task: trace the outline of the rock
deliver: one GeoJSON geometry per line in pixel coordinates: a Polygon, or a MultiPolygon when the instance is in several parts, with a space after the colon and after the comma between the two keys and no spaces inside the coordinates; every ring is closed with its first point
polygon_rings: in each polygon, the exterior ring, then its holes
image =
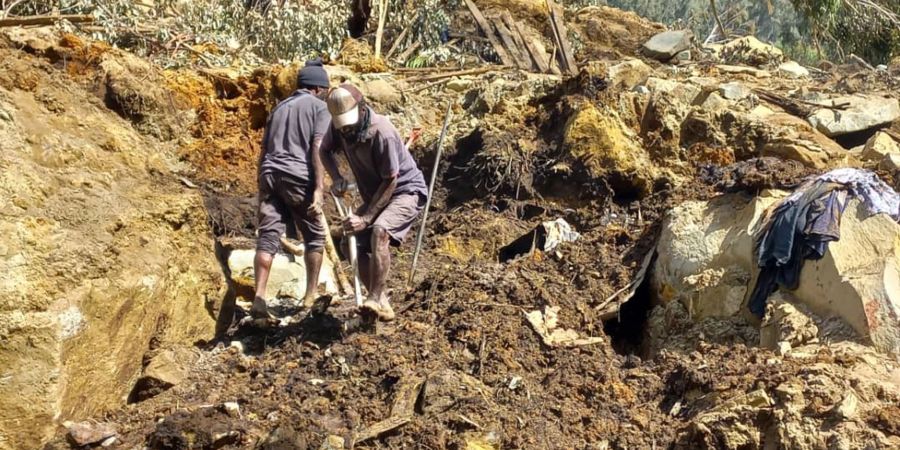
{"type": "Polygon", "coordinates": [[[390,83],[382,78],[376,78],[364,82],[360,89],[366,98],[381,106],[390,108],[399,104],[402,98],[394,83],[390,83]]]}
{"type": "MultiPolygon", "coordinates": [[[[296,258],[293,262],[285,254],[277,254],[274,258],[268,281],[268,292],[285,297],[293,298],[302,297],[305,290],[306,282],[305,267],[303,258],[296,258]]],[[[228,261],[232,281],[242,288],[238,291],[241,296],[253,295],[254,289],[254,266],[255,250],[235,249],[229,254],[228,261]]],[[[328,258],[324,258],[319,280],[321,285],[325,286],[325,293],[336,294],[338,290],[334,277],[333,263],[328,258]]],[[[247,296],[247,300],[253,299],[247,296]]]]}
{"type": "Polygon", "coordinates": [[[680,52],[675,56],[674,60],[678,62],[679,63],[683,63],[690,62],[691,60],[691,54],[690,50],[686,50],[681,52],[680,52]]]}
{"type": "Polygon", "coordinates": [[[843,164],[848,156],[845,150],[836,143],[815,130],[807,123],[801,119],[786,113],[776,113],[761,119],[770,134],[762,148],[762,156],[775,156],[785,159],[797,161],[809,167],[820,169],[830,168],[843,164]]]}
{"type": "Polygon", "coordinates": [[[723,98],[729,100],[741,100],[748,97],[753,93],[752,89],[741,83],[737,82],[728,82],[720,85],[718,91],[723,98]]]}
{"type": "Polygon", "coordinates": [[[735,39],[721,46],[719,53],[720,57],[725,61],[731,64],[743,64],[755,66],[760,66],[766,64],[776,64],[782,62],[784,58],[782,51],[776,47],[762,42],[752,35],[735,39]]]}
{"type": "Polygon", "coordinates": [[[880,162],[885,159],[888,155],[900,153],[900,146],[889,134],[882,132],[876,132],[866,143],[860,156],[864,160],[869,161],[880,162]]]}
{"type": "Polygon", "coordinates": [[[471,87],[472,83],[471,79],[455,77],[446,83],[445,86],[446,89],[451,91],[461,93],[467,91],[471,87]]]}
{"type": "Polygon", "coordinates": [[[634,92],[643,95],[649,94],[650,90],[645,86],[641,85],[642,86],[636,86],[631,90],[634,92]]]}
{"type": "Polygon", "coordinates": [[[859,403],[859,399],[854,392],[850,389],[840,403],[835,408],[835,414],[844,420],[853,420],[857,415],[859,403]]]}
{"type": "Polygon", "coordinates": [[[897,99],[867,95],[854,95],[831,99],[835,104],[849,103],[849,107],[842,110],[837,110],[825,108],[819,109],[809,116],[808,120],[815,128],[827,136],[833,137],[866,130],[890,123],[900,117],[900,103],[897,99]]]}
{"type": "Polygon", "coordinates": [[[225,402],[223,405],[224,410],[230,417],[234,418],[238,418],[241,416],[239,404],[236,402],[225,402]]]}
{"type": "Polygon", "coordinates": [[[86,446],[103,442],[112,437],[116,437],[117,433],[115,429],[111,424],[105,423],[80,422],[78,423],[69,423],[65,424],[68,430],[68,437],[76,446],[86,446]]]}
{"type": "Polygon", "coordinates": [[[895,172],[900,171],[900,154],[894,154],[886,155],[879,165],[878,168],[882,170],[897,173],[895,172]]]}
{"type": "Polygon", "coordinates": [[[730,106],[729,102],[716,92],[711,92],[700,106],[706,110],[714,113],[725,109],[730,106]]]}
{"type": "Polygon", "coordinates": [[[787,77],[794,78],[803,78],[809,76],[809,70],[804,67],[795,61],[787,61],[778,66],[778,72],[787,77]]]}
{"type": "Polygon", "coordinates": [[[319,450],[345,450],[345,441],[343,437],[334,435],[328,435],[319,448],[319,450]]]}
{"type": "Polygon", "coordinates": [[[671,80],[651,77],[647,79],[646,84],[650,91],[656,93],[664,93],[669,94],[676,99],[686,105],[692,105],[702,91],[702,87],[689,83],[683,83],[671,80]]]}
{"type": "Polygon", "coordinates": [[[129,399],[134,402],[148,399],[179,384],[186,378],[190,368],[197,359],[197,354],[188,348],[179,347],[177,348],[164,350],[155,355],[144,369],[142,375],[135,384],[129,399]]]}
{"type": "Polygon", "coordinates": [[[609,87],[621,86],[625,89],[631,89],[644,83],[653,72],[652,68],[641,60],[636,58],[629,58],[609,67],[607,71],[607,77],[609,81],[609,87]]]}
{"type": "Polygon", "coordinates": [[[665,62],[671,59],[681,52],[690,48],[693,35],[691,31],[687,30],[677,30],[675,31],[665,31],[654,36],[643,45],[643,51],[646,56],[665,62]]]}
{"type": "Polygon", "coordinates": [[[605,340],[601,337],[582,337],[576,330],[568,329],[558,328],[558,306],[546,306],[543,312],[537,310],[526,313],[526,318],[534,330],[541,338],[543,343],[548,346],[553,347],[559,346],[564,347],[580,346],[600,343],[605,340]]]}
{"type": "Polygon", "coordinates": [[[716,68],[721,72],[729,74],[744,74],[753,76],[757,78],[768,78],[772,75],[767,71],[750,67],[743,66],[727,65],[717,65],[716,68]]]}
{"type": "MultiPolygon", "coordinates": [[[[764,211],[787,194],[779,191],[766,191],[748,203],[736,196],[728,195],[706,202],[686,202],[674,208],[666,216],[660,237],[652,280],[653,291],[660,302],[680,301],[693,311],[693,319],[732,316],[741,312],[744,299],[758,270],[753,259],[753,231],[759,228],[764,211]],[[711,274],[706,281],[694,281],[704,274],[711,274]]],[[[868,337],[876,348],[886,352],[900,350],[900,323],[893,319],[900,307],[900,225],[884,214],[868,217],[859,200],[850,201],[842,217],[840,241],[830,243],[826,256],[816,261],[805,261],[798,289],[789,293],[791,297],[814,313],[825,317],[836,316],[849,324],[858,335],[868,337]]]]}
{"type": "Polygon", "coordinates": [[[592,103],[583,103],[569,119],[565,126],[564,144],[570,156],[585,168],[589,176],[596,178],[610,176],[616,177],[614,190],[636,192],[642,196],[650,191],[656,172],[647,154],[635,141],[632,133],[621,121],[617,113],[612,110],[599,111],[592,103]]]}
{"type": "Polygon", "coordinates": [[[779,351],[783,355],[792,348],[799,347],[815,340],[819,331],[813,320],[806,315],[797,310],[795,306],[785,300],[785,293],[777,292],[770,296],[767,306],[767,313],[760,329],[760,347],[779,351]]]}
{"type": "Polygon", "coordinates": [[[1,107],[0,108],[0,120],[6,121],[8,122],[12,122],[12,118],[11,114],[1,107]]]}

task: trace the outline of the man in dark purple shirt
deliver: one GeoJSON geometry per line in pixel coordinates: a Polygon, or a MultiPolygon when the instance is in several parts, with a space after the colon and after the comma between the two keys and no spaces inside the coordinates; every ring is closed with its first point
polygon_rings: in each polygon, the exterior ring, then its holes
{"type": "Polygon", "coordinates": [[[362,95],[355,86],[344,84],[330,92],[326,101],[332,119],[331,126],[323,139],[321,149],[323,163],[338,190],[347,184],[338,169],[334,154],[339,150],[345,154],[363,200],[364,205],[344,220],[344,232],[359,235],[360,255],[359,267],[362,280],[368,290],[368,298],[361,306],[376,313],[380,319],[387,321],[393,320],[394,314],[385,291],[391,260],[389,245],[400,246],[424,206],[427,195],[427,187],[423,176],[396,129],[387,118],[374,112],[366,103],[362,95]]]}
{"type": "Polygon", "coordinates": [[[308,61],[298,74],[297,81],[299,89],[275,107],[268,119],[263,139],[259,163],[259,199],[257,252],[254,263],[256,290],[251,313],[255,318],[268,318],[266,299],[267,283],[274,257],[281,247],[281,236],[285,232],[288,221],[293,220],[302,235],[305,247],[304,257],[307,285],[303,304],[311,308],[316,296],[326,231],[321,220],[321,211],[324,177],[319,147],[330,125],[330,117],[323,99],[329,88],[329,80],[320,60],[308,61]]]}

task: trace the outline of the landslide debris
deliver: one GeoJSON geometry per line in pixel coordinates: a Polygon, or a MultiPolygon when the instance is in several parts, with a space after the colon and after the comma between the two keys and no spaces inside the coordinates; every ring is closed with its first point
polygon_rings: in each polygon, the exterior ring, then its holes
{"type": "MultiPolygon", "coordinates": [[[[717,54],[666,64],[641,58],[640,46],[665,28],[628,13],[600,6],[567,14],[583,65],[579,76],[568,78],[503,69],[434,81],[432,70],[359,74],[340,66],[327,66],[333,77],[357,81],[405,133],[415,125],[426,128],[426,137],[412,150],[426,173],[435,168],[433,144],[448,101],[455,101],[437,192],[418,278],[405,289],[411,248],[398,249],[391,283],[398,320],[392,324],[346,329],[354,322],[351,300],[277,329],[259,329],[247,324],[241,306],[218,341],[199,344],[199,357],[183,370],[183,360],[161,351],[147,355],[133,402],[102,415],[102,421],[114,424],[122,448],[687,448],[896,448],[900,394],[897,362],[865,345],[843,324],[788,303],[774,302],[764,331],[738,314],[741,308],[736,289],[749,280],[736,270],[715,270],[676,279],[679,289],[659,287],[665,256],[653,257],[667,213],[684,210],[686,218],[702,215],[706,202],[725,206],[727,219],[741,218],[737,207],[764,188],[790,189],[807,176],[838,165],[858,165],[863,149],[849,150],[811,125],[803,112],[832,111],[830,100],[864,88],[880,98],[896,99],[894,79],[841,71],[797,76],[767,45],[747,38],[717,54]],[[559,218],[571,224],[582,236],[550,252],[534,251],[501,264],[499,251],[545,221],[559,218]],[[586,345],[548,346],[527,317],[532,312],[555,312],[557,329],[574,331],[586,345]],[[706,309],[692,309],[694,296],[706,309]]],[[[267,111],[290,91],[298,63],[243,72],[217,69],[162,71],[157,79],[180,111],[195,118],[167,144],[177,149],[187,176],[202,186],[214,234],[252,237],[255,160],[267,111]]],[[[0,72],[3,89],[30,92],[47,81],[21,69],[0,72]]],[[[514,2],[507,9],[536,32],[547,33],[539,2],[514,2]]],[[[721,221],[691,228],[704,243],[724,238],[721,221]]],[[[369,53],[361,49],[340,62],[368,73],[369,53]]],[[[74,54],[61,60],[77,62],[93,75],[78,80],[103,79],[105,72],[74,54]]],[[[61,75],[60,60],[28,44],[31,54],[52,62],[45,70],[61,75]]],[[[712,259],[723,253],[686,241],[686,261],[699,248],[712,259]]],[[[141,128],[144,115],[124,115],[120,103],[106,104],[141,128]]],[[[62,430],[48,447],[68,448],[62,430]]],[[[479,1],[484,11],[505,7],[496,2],[479,1]]],[[[875,129],[865,129],[853,141],[873,138],[875,129]]],[[[119,51],[107,48],[101,55],[115,60],[119,51]]],[[[102,414],[74,412],[77,421],[102,414]]],[[[747,246],[737,257],[751,260],[747,246]]]]}

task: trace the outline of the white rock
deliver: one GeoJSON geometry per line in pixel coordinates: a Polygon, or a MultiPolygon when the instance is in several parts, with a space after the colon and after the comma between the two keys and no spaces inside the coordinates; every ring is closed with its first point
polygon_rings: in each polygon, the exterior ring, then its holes
{"type": "Polygon", "coordinates": [[[627,89],[635,87],[644,83],[653,72],[652,68],[641,60],[636,58],[629,58],[607,68],[607,76],[610,86],[621,86],[627,89]]]}
{"type": "Polygon", "coordinates": [[[752,89],[741,83],[737,82],[728,82],[720,85],[718,91],[722,97],[728,100],[741,100],[751,95],[752,93],[752,89]]]}
{"type": "Polygon", "coordinates": [[[847,393],[841,402],[836,406],[835,411],[837,415],[845,420],[851,420],[856,417],[858,409],[859,402],[858,398],[852,390],[847,392],[847,393]]]}
{"type": "Polygon", "coordinates": [[[824,108],[815,111],[808,119],[815,128],[827,136],[832,137],[866,130],[893,122],[900,117],[900,103],[897,99],[867,95],[855,95],[831,99],[836,104],[850,103],[847,109],[839,110],[824,108]]]}
{"type": "Polygon", "coordinates": [[[225,411],[229,416],[233,418],[237,418],[241,416],[239,404],[236,402],[225,402],[223,405],[225,411]]]}
{"type": "Polygon", "coordinates": [[[794,78],[800,78],[809,76],[809,70],[804,67],[798,63],[794,61],[788,61],[778,66],[778,72],[787,77],[794,78]]]}
{"type": "Polygon", "coordinates": [[[466,91],[470,88],[472,84],[472,80],[457,77],[452,79],[446,83],[445,88],[448,90],[460,93],[466,91]]]}

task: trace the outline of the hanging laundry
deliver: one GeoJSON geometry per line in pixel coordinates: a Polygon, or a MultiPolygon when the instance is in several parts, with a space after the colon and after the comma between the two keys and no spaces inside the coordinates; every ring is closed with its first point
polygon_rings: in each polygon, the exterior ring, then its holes
{"type": "Polygon", "coordinates": [[[829,242],[840,240],[840,220],[849,198],[860,198],[870,214],[887,214],[900,223],[900,196],[872,172],[856,169],[837,169],[807,181],[775,207],[757,243],[756,249],[757,263],[761,269],[748,303],[749,310],[760,318],[764,315],[767,297],[780,286],[793,291],[798,287],[801,270],[806,260],[817,260],[825,255],[829,242]]]}

